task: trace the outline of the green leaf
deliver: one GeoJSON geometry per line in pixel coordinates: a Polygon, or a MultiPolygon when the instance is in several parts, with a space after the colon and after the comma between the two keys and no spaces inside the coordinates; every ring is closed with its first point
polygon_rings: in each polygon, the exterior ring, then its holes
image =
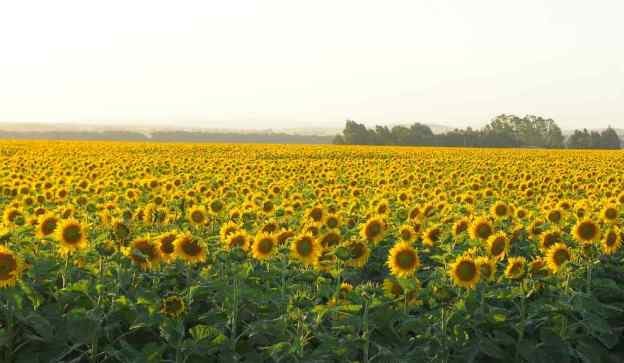
{"type": "Polygon", "coordinates": [[[480,351],[489,356],[493,358],[504,360],[506,357],[505,351],[496,344],[487,338],[482,338],[479,343],[479,347],[480,351]]]}

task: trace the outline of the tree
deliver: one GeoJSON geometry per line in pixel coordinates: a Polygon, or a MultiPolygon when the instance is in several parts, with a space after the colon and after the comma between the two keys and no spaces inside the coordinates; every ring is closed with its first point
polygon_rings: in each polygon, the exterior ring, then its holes
{"type": "Polygon", "coordinates": [[[372,140],[369,130],[362,124],[359,124],[351,120],[347,120],[343,134],[344,144],[356,144],[366,145],[371,144],[372,140]]]}
{"type": "Polygon", "coordinates": [[[585,149],[591,147],[591,137],[587,129],[583,129],[583,131],[578,130],[574,130],[573,134],[568,138],[567,144],[568,148],[577,149],[585,149]]]}
{"type": "Polygon", "coordinates": [[[601,143],[601,147],[607,149],[621,149],[621,141],[615,130],[609,126],[608,128],[603,131],[600,135],[601,143]]]}
{"type": "Polygon", "coordinates": [[[344,138],[340,135],[338,134],[337,136],[336,134],[332,142],[332,143],[336,145],[344,145],[345,143],[345,142],[344,138]]]}

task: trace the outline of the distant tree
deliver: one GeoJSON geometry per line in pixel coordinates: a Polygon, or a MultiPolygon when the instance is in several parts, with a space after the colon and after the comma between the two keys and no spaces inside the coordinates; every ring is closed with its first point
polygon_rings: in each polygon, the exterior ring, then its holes
{"type": "Polygon", "coordinates": [[[391,134],[393,141],[394,144],[399,145],[410,145],[410,136],[411,132],[409,128],[404,126],[394,126],[391,130],[391,134]]]}
{"type": "Polygon", "coordinates": [[[376,126],[373,135],[373,143],[376,145],[390,145],[394,144],[394,140],[390,131],[387,126],[376,126]]]}
{"type": "Polygon", "coordinates": [[[603,131],[600,135],[601,143],[601,147],[605,149],[621,149],[621,141],[615,130],[609,126],[608,128],[603,131]]]}
{"type": "Polygon", "coordinates": [[[591,137],[587,129],[581,130],[574,130],[573,134],[568,138],[567,144],[568,148],[577,149],[585,149],[591,147],[591,137]]]}
{"type": "Polygon", "coordinates": [[[372,143],[371,135],[368,129],[362,124],[357,123],[351,120],[347,120],[346,123],[345,128],[343,131],[343,137],[345,144],[356,144],[367,145],[372,143]]]}
{"type": "Polygon", "coordinates": [[[564,148],[564,138],[561,128],[551,119],[547,119],[547,128],[544,147],[549,148],[564,148]]]}
{"type": "Polygon", "coordinates": [[[332,141],[332,144],[340,145],[344,145],[345,143],[345,141],[342,135],[335,135],[335,136],[332,141]]]}

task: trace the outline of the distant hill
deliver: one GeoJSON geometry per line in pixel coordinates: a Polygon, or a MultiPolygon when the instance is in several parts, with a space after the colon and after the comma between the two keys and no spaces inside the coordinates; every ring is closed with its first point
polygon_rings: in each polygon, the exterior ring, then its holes
{"type": "Polygon", "coordinates": [[[0,139],[37,140],[114,140],[123,141],[206,142],[253,143],[311,144],[331,144],[334,134],[328,135],[319,135],[300,133],[291,133],[269,130],[234,130],[166,127],[153,126],[149,127],[102,126],[98,125],[76,124],[60,124],[0,123],[0,139]]]}

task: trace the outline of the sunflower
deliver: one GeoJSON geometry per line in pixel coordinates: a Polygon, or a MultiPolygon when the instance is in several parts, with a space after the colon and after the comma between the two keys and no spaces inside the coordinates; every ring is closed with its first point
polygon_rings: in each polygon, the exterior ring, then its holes
{"type": "Polygon", "coordinates": [[[542,257],[535,257],[529,264],[529,272],[532,274],[536,274],[541,273],[546,265],[546,260],[542,257]]]}
{"type": "Polygon", "coordinates": [[[360,233],[361,236],[368,241],[375,243],[379,242],[384,236],[386,229],[386,223],[384,218],[380,216],[371,216],[367,221],[362,227],[360,233]]]}
{"type": "Polygon", "coordinates": [[[547,250],[546,257],[546,263],[549,269],[555,274],[565,263],[571,259],[571,252],[565,244],[561,243],[556,243],[547,250]]]}
{"type": "Polygon", "coordinates": [[[60,253],[64,255],[70,253],[85,249],[87,247],[86,232],[81,223],[74,219],[65,219],[60,222],[56,229],[55,234],[56,239],[60,242],[60,253]]]}
{"type": "Polygon", "coordinates": [[[175,250],[174,241],[178,238],[178,233],[175,231],[170,231],[164,233],[155,238],[162,258],[165,262],[171,260],[175,257],[175,250]]]}
{"type": "Polygon", "coordinates": [[[537,239],[544,231],[544,226],[543,226],[545,222],[541,219],[535,219],[528,225],[527,230],[527,231],[531,237],[537,239]]]}
{"type": "Polygon", "coordinates": [[[470,238],[476,240],[480,240],[484,241],[488,239],[494,232],[493,227],[489,220],[484,217],[479,217],[470,224],[469,231],[470,238]]]}
{"type": "Polygon", "coordinates": [[[415,241],[417,237],[417,235],[414,230],[413,226],[408,224],[402,224],[398,229],[398,238],[396,238],[400,241],[403,241],[409,243],[411,243],[415,241]]]}
{"type": "Polygon", "coordinates": [[[9,207],[4,210],[3,214],[3,218],[2,220],[5,225],[23,225],[25,221],[23,212],[19,209],[14,207],[9,207]]]}
{"type": "Polygon", "coordinates": [[[114,219],[111,223],[113,232],[115,236],[119,239],[123,240],[124,239],[130,234],[130,230],[129,228],[123,220],[119,219],[114,219]]]}
{"type": "Polygon", "coordinates": [[[312,220],[315,223],[323,223],[325,218],[326,218],[327,214],[322,206],[318,205],[317,205],[308,210],[306,213],[307,218],[312,220]]]}
{"type": "Polygon", "coordinates": [[[290,248],[292,256],[303,263],[304,265],[308,265],[312,266],[317,264],[322,251],[322,247],[317,240],[312,234],[308,233],[304,233],[297,236],[292,240],[290,248]]]}
{"type": "Polygon", "coordinates": [[[439,225],[433,225],[424,231],[423,236],[423,245],[429,248],[430,248],[439,241],[442,233],[441,226],[439,225]]]}
{"type": "Polygon", "coordinates": [[[508,236],[503,232],[499,232],[495,234],[492,234],[486,241],[487,248],[488,254],[497,259],[502,259],[508,251],[510,246],[510,242],[508,236]]]}
{"type": "Polygon", "coordinates": [[[582,219],[584,220],[579,220],[573,228],[573,232],[574,236],[579,242],[584,243],[588,243],[593,241],[599,238],[600,232],[599,226],[594,222],[590,219],[582,219]]]}
{"type": "Polygon", "coordinates": [[[494,204],[491,208],[490,212],[493,217],[497,219],[503,219],[510,215],[510,207],[505,203],[501,201],[499,201],[494,204]]]}
{"type": "Polygon", "coordinates": [[[259,232],[255,237],[252,246],[252,253],[253,257],[259,260],[264,260],[268,259],[273,256],[277,248],[277,242],[275,238],[272,234],[268,234],[264,232],[259,232]]]}
{"type": "Polygon", "coordinates": [[[473,257],[469,255],[463,255],[456,258],[454,262],[450,266],[449,273],[455,285],[465,288],[475,288],[481,277],[480,268],[473,257]]]}
{"type": "Polygon", "coordinates": [[[395,279],[391,278],[387,278],[385,279],[384,279],[382,287],[384,292],[384,295],[389,298],[394,299],[398,298],[402,295],[404,291],[402,287],[395,279]]]}
{"type": "Polygon", "coordinates": [[[510,279],[519,279],[523,277],[525,272],[526,259],[523,257],[509,257],[507,261],[507,265],[505,271],[505,276],[510,279]]]}
{"type": "Polygon", "coordinates": [[[550,209],[547,213],[546,218],[550,223],[556,224],[560,223],[563,217],[563,212],[561,209],[557,208],[552,208],[554,209],[550,209]]]}
{"type": "Polygon", "coordinates": [[[207,212],[205,208],[201,206],[194,206],[189,210],[188,215],[189,220],[192,224],[197,225],[202,225],[206,223],[207,219],[207,212]]]}
{"type": "Polygon", "coordinates": [[[475,262],[479,268],[480,272],[481,279],[486,280],[494,280],[496,272],[496,260],[492,258],[484,257],[486,256],[476,257],[475,262]]]}
{"type": "Polygon", "coordinates": [[[515,217],[518,219],[522,220],[526,219],[529,213],[528,213],[527,209],[523,208],[517,208],[515,211],[515,217]]]}
{"type": "Polygon", "coordinates": [[[370,256],[370,250],[367,243],[360,241],[352,241],[347,244],[346,247],[348,249],[351,256],[351,259],[346,262],[346,265],[352,267],[361,268],[367,263],[370,256]]]}
{"type": "Polygon", "coordinates": [[[452,234],[455,239],[463,233],[467,231],[470,225],[469,219],[467,217],[463,217],[458,220],[453,224],[452,229],[452,234]]]}
{"type": "Polygon", "coordinates": [[[541,250],[546,251],[550,249],[550,247],[559,242],[561,242],[562,238],[562,234],[560,230],[556,228],[550,229],[544,232],[540,235],[540,240],[539,245],[541,250]]]}
{"type": "Polygon", "coordinates": [[[24,269],[24,265],[23,261],[20,256],[14,253],[13,251],[2,245],[0,245],[0,288],[9,287],[14,286],[17,280],[21,278],[21,275],[24,269]]]}
{"type": "Polygon", "coordinates": [[[222,242],[227,240],[229,235],[237,231],[241,228],[239,225],[232,221],[229,221],[221,225],[219,232],[219,236],[222,242]]]}
{"type": "Polygon", "coordinates": [[[179,318],[186,310],[186,306],[183,299],[176,295],[166,297],[162,302],[161,307],[161,313],[173,318],[179,318]]]}
{"type": "Polygon", "coordinates": [[[36,232],[36,236],[41,239],[49,236],[54,233],[57,227],[59,220],[54,214],[50,213],[45,214],[40,216],[39,215],[37,228],[36,232]]]}
{"type": "Polygon", "coordinates": [[[140,237],[132,241],[128,247],[124,249],[124,254],[128,257],[143,270],[148,270],[155,267],[160,263],[161,257],[159,246],[148,237],[140,237]]]}
{"type": "Polygon", "coordinates": [[[319,238],[320,243],[323,248],[329,248],[337,245],[341,242],[342,238],[339,230],[329,230],[319,238]]]}
{"type": "Polygon", "coordinates": [[[602,209],[601,214],[601,216],[605,222],[610,223],[608,224],[613,224],[617,223],[618,216],[619,214],[618,210],[617,205],[613,204],[608,204],[602,209]]]}
{"type": "Polygon", "coordinates": [[[409,243],[403,242],[398,242],[389,251],[387,262],[386,262],[390,269],[391,274],[398,277],[410,277],[420,266],[420,260],[416,251],[409,243]]]}
{"type": "Polygon", "coordinates": [[[276,236],[277,243],[281,245],[287,242],[287,240],[295,236],[295,233],[291,230],[287,229],[283,229],[278,232],[277,232],[275,238],[276,236]]]}
{"type": "Polygon", "coordinates": [[[224,244],[227,249],[240,248],[246,251],[249,247],[250,243],[250,237],[245,230],[239,230],[228,235],[226,239],[222,240],[224,244]]]}
{"type": "Polygon", "coordinates": [[[622,243],[622,236],[618,227],[611,227],[604,235],[601,245],[602,251],[607,255],[613,255],[621,247],[622,243]]]}
{"type": "Polygon", "coordinates": [[[325,226],[330,229],[336,229],[340,227],[341,223],[340,217],[335,214],[331,214],[326,217],[325,222],[325,226]]]}
{"type": "Polygon", "coordinates": [[[189,233],[185,233],[178,236],[173,243],[174,245],[174,254],[179,258],[189,263],[196,263],[203,262],[206,257],[206,248],[195,238],[189,233]]]}

